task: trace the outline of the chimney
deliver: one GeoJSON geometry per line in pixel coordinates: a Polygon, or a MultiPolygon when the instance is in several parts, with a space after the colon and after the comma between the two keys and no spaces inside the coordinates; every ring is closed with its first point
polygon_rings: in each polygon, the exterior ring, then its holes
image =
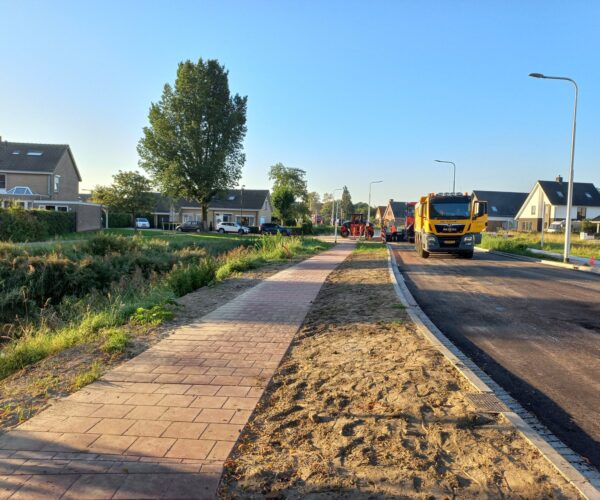
{"type": "Polygon", "coordinates": [[[389,202],[390,204],[393,203],[394,200],[393,199],[389,199],[389,202]]]}
{"type": "Polygon", "coordinates": [[[560,184],[561,182],[562,184],[563,179],[561,175],[558,175],[556,178],[556,182],[560,184]]]}

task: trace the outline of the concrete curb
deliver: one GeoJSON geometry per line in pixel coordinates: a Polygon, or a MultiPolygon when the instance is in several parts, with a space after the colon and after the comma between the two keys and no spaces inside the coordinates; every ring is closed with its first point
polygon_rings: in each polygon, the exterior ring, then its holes
{"type": "Polygon", "coordinates": [[[582,457],[565,445],[503,389],[496,383],[446,337],[431,321],[417,303],[406,285],[404,278],[400,272],[391,246],[387,244],[388,254],[388,265],[391,279],[397,295],[421,333],[446,357],[477,391],[495,394],[511,411],[503,414],[509,421],[542,455],[550,463],[588,500],[600,500],[600,473],[589,465],[582,457]]]}
{"type": "Polygon", "coordinates": [[[582,265],[571,264],[567,263],[543,259],[504,252],[477,247],[475,248],[479,252],[490,253],[521,261],[533,262],[560,268],[595,274],[600,274],[600,269],[582,265]]]}

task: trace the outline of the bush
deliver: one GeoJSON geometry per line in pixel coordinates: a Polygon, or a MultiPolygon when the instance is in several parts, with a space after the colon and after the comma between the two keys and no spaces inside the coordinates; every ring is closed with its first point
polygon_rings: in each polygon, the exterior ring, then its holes
{"type": "Polygon", "coordinates": [[[176,265],[166,278],[166,282],[170,289],[178,296],[182,296],[204,286],[208,285],[214,281],[218,265],[216,259],[210,257],[206,257],[199,264],[176,265]]]}
{"type": "Polygon", "coordinates": [[[18,242],[42,240],[52,237],[73,232],[76,230],[76,214],[73,212],[58,212],[46,210],[25,210],[21,208],[11,208],[7,209],[0,209],[0,240],[18,242]]]}
{"type": "Polygon", "coordinates": [[[114,212],[109,212],[109,221],[108,228],[127,228],[132,227],[131,214],[120,213],[114,212]]]}
{"type": "Polygon", "coordinates": [[[111,354],[120,353],[124,352],[126,348],[130,343],[130,339],[129,334],[125,330],[118,328],[113,328],[103,332],[103,335],[106,339],[102,346],[102,350],[107,353],[111,354]]]}
{"type": "Polygon", "coordinates": [[[303,223],[301,227],[302,233],[304,235],[309,235],[313,234],[313,225],[311,221],[307,221],[303,223]]]}
{"type": "Polygon", "coordinates": [[[156,305],[149,309],[142,307],[137,308],[135,313],[131,317],[131,319],[134,323],[142,325],[150,325],[157,326],[163,323],[164,321],[172,319],[174,317],[174,313],[161,304],[162,305],[156,305]]]}

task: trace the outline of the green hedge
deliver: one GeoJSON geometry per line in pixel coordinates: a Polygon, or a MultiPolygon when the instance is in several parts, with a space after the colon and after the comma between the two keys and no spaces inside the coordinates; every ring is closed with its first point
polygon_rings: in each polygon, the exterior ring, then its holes
{"type": "Polygon", "coordinates": [[[25,210],[21,208],[10,208],[6,209],[0,209],[0,240],[18,242],[42,240],[55,236],[73,232],[76,230],[76,214],[73,212],[58,212],[47,210],[25,210]]]}

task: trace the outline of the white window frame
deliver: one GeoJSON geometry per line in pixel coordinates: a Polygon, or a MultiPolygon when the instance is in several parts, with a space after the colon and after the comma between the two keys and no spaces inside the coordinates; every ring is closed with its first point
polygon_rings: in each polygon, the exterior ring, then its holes
{"type": "Polygon", "coordinates": [[[58,193],[60,189],[60,182],[61,176],[59,175],[54,175],[54,193],[58,193]]]}
{"type": "Polygon", "coordinates": [[[536,207],[537,206],[533,205],[531,207],[531,215],[536,215],[536,207]]]}

